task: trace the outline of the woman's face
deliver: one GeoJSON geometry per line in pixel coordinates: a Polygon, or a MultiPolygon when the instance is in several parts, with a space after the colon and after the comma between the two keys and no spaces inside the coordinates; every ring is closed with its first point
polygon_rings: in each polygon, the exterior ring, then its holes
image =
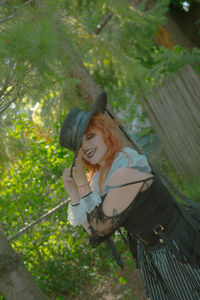
{"type": "Polygon", "coordinates": [[[83,158],[87,161],[92,164],[98,164],[102,166],[104,162],[103,160],[105,155],[107,151],[107,146],[104,142],[103,136],[102,132],[98,130],[93,129],[83,136],[82,142],[83,158]]]}

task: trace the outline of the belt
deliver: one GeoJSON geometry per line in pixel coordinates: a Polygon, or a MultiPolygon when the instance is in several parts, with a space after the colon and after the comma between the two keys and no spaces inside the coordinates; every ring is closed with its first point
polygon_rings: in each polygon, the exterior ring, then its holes
{"type": "Polygon", "coordinates": [[[163,243],[164,242],[168,244],[170,237],[172,240],[173,233],[176,229],[176,227],[180,219],[180,215],[178,211],[176,210],[175,210],[172,215],[168,217],[167,221],[160,223],[162,224],[157,224],[149,231],[141,232],[136,234],[137,238],[146,246],[153,247],[163,243]]]}

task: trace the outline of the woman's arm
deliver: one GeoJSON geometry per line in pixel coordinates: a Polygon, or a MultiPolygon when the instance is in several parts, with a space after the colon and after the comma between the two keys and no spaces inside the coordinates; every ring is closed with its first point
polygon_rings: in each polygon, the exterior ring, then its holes
{"type": "MultiPolygon", "coordinates": [[[[77,210],[78,212],[82,210],[82,213],[80,213],[80,218],[84,219],[84,221],[82,224],[82,225],[89,234],[90,232],[89,227],[89,223],[87,222],[86,215],[86,210],[80,203],[80,199],[87,193],[92,191],[87,181],[80,183],[80,185],[78,187],[74,179],[70,176],[70,172],[71,168],[67,168],[64,172],[62,177],[65,190],[66,190],[69,195],[71,201],[71,205],[70,209],[72,214],[72,210],[77,210]],[[85,219],[83,215],[83,214],[85,213],[85,219]]],[[[86,181],[87,179],[86,178],[82,177],[82,179],[84,178],[86,181]]]]}
{"type": "MultiPolygon", "coordinates": [[[[136,196],[141,189],[145,189],[145,187],[143,187],[143,182],[132,184],[124,187],[120,187],[114,188],[113,187],[119,186],[127,183],[134,182],[140,180],[144,180],[153,176],[152,175],[151,173],[145,173],[133,168],[125,167],[127,168],[122,168],[116,171],[110,179],[108,183],[110,190],[107,195],[104,201],[103,206],[103,211],[106,216],[112,216],[117,213],[118,214],[125,210],[133,201],[136,196]]],[[[148,185],[152,183],[152,179],[148,181],[148,185]]]]}
{"type": "Polygon", "coordinates": [[[62,176],[64,186],[69,195],[71,202],[69,210],[73,215],[76,210],[79,217],[79,219],[81,224],[88,233],[90,234],[89,224],[87,220],[87,215],[86,209],[84,203],[80,203],[80,200],[85,196],[91,193],[92,191],[88,182],[84,169],[84,164],[81,158],[82,156],[81,150],[80,148],[79,154],[76,160],[75,166],[73,169],[73,179],[70,175],[70,172],[71,168],[66,169],[64,172],[63,177],[62,176]]]}
{"type": "Polygon", "coordinates": [[[80,196],[78,192],[78,188],[73,178],[71,177],[70,176],[70,169],[72,168],[66,168],[64,172],[62,178],[65,190],[66,190],[69,195],[72,205],[76,205],[80,203],[80,196]]]}

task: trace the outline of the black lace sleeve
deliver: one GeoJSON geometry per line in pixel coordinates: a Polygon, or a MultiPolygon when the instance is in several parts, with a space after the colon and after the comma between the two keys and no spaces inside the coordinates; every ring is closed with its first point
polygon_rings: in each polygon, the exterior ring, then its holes
{"type": "Polygon", "coordinates": [[[120,226],[121,222],[120,214],[112,217],[105,216],[103,213],[102,206],[101,204],[99,207],[95,207],[95,209],[89,214],[88,214],[87,218],[90,225],[89,227],[90,231],[90,242],[93,247],[97,246],[106,239],[120,226]]]}

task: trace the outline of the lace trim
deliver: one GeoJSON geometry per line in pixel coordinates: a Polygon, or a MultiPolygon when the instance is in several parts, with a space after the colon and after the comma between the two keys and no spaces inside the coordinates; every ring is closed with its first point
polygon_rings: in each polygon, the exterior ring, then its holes
{"type": "MultiPolygon", "coordinates": [[[[137,153],[134,149],[127,147],[122,148],[123,152],[120,152],[116,159],[115,159],[109,172],[105,183],[104,188],[107,186],[109,180],[115,171],[121,168],[128,167],[135,168],[141,171],[141,172],[150,173],[151,169],[145,156],[137,153]]],[[[99,176],[99,172],[96,172],[93,177],[91,181],[91,185],[92,189],[98,193],[99,193],[98,180],[99,176]]],[[[105,194],[105,189],[102,194],[105,194]]]]}
{"type": "Polygon", "coordinates": [[[85,208],[86,206],[86,211],[87,213],[91,213],[96,206],[100,206],[99,205],[101,202],[101,198],[98,193],[94,192],[93,192],[88,195],[84,197],[80,200],[80,203],[84,203],[85,208]]]}
{"type": "Polygon", "coordinates": [[[69,223],[73,226],[77,226],[82,224],[83,223],[87,220],[87,213],[91,213],[94,209],[96,207],[101,203],[101,198],[98,193],[94,192],[93,192],[88,195],[82,198],[81,197],[80,204],[81,205],[73,206],[70,204],[69,203],[68,210],[68,219],[69,223]]]}
{"type": "Polygon", "coordinates": [[[140,171],[150,173],[151,171],[151,169],[145,156],[137,153],[137,151],[136,151],[131,148],[126,147],[122,149],[125,152],[120,152],[117,158],[115,159],[107,177],[106,182],[108,182],[113,173],[117,170],[124,167],[131,167],[139,169],[140,171]]]}

